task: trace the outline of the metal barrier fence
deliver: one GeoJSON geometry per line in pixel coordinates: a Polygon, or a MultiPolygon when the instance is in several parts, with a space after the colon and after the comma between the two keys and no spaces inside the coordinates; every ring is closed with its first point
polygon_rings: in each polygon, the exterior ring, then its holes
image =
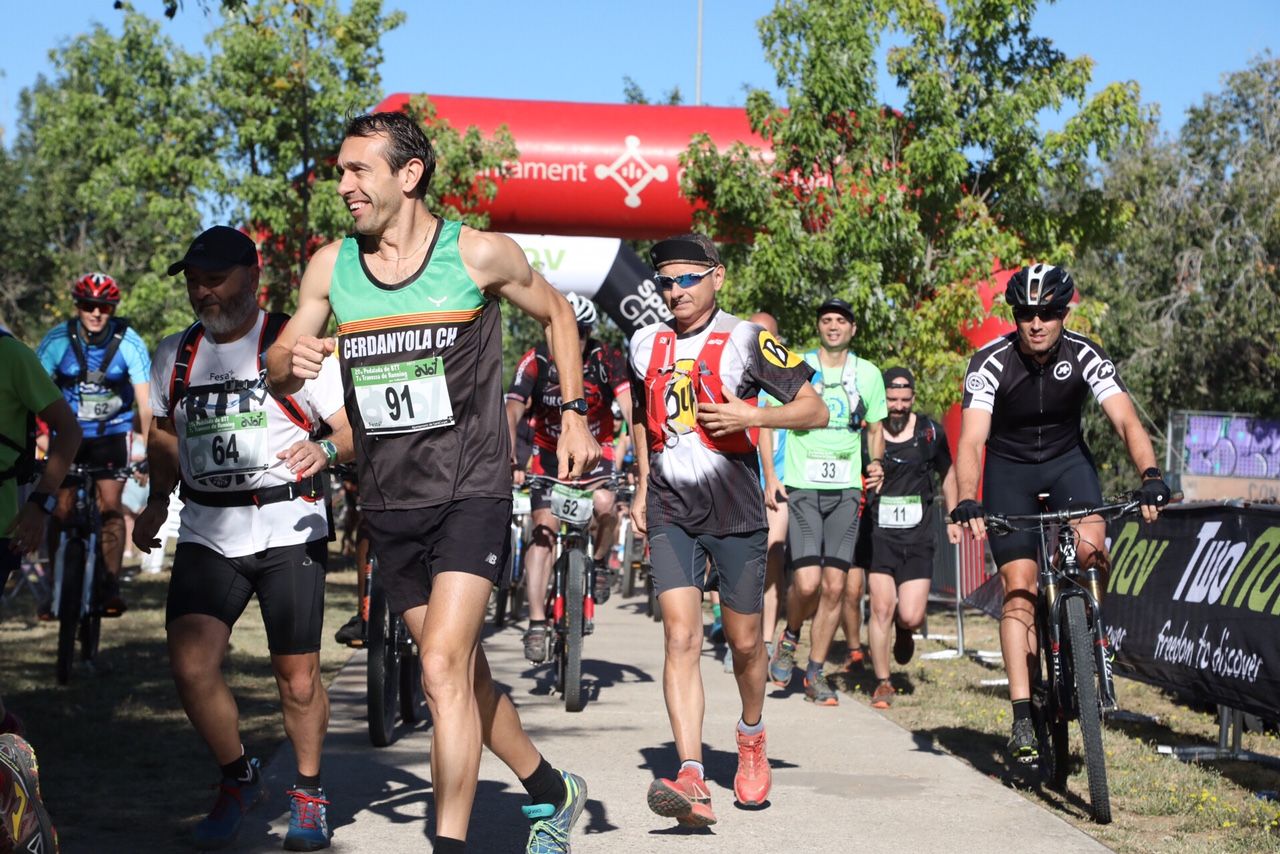
{"type": "Polygon", "coordinates": [[[989,575],[986,543],[978,541],[966,530],[962,542],[958,545],[951,544],[947,538],[943,504],[940,497],[935,497],[931,511],[939,517],[936,532],[934,568],[930,594],[932,599],[951,602],[955,607],[957,655],[965,655],[963,600],[985,582],[989,575]]]}

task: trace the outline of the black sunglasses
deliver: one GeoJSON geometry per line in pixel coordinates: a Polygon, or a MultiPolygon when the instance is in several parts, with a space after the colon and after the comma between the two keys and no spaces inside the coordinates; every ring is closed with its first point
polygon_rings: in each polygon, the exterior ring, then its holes
{"type": "Polygon", "coordinates": [[[109,303],[97,303],[80,301],[76,303],[77,309],[85,313],[93,313],[96,311],[106,315],[112,314],[115,310],[116,306],[109,303]]]}
{"type": "Polygon", "coordinates": [[[1034,318],[1038,318],[1043,321],[1064,319],[1067,313],[1067,309],[1062,307],[1032,306],[1018,306],[1013,308],[1013,315],[1015,320],[1022,323],[1029,322],[1034,318]]]}

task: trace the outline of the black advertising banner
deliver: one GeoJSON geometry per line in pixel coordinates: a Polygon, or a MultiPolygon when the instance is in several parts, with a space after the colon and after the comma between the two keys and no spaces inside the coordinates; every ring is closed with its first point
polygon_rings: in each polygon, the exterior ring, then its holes
{"type": "Polygon", "coordinates": [[[1115,673],[1144,681],[1209,704],[1220,704],[1274,720],[1280,717],[1280,508],[1237,506],[1215,503],[1171,507],[1153,525],[1130,519],[1109,525],[1112,568],[1103,609],[1115,658],[1115,673]]]}

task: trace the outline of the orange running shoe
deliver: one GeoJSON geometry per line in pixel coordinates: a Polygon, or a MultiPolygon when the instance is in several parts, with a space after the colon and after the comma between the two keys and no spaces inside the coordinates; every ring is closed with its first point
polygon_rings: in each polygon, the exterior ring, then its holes
{"type": "Polygon", "coordinates": [[[704,827],[717,823],[711,807],[710,794],[702,777],[692,767],[680,770],[675,780],[665,779],[655,780],[649,788],[647,798],[650,809],[658,815],[677,819],[679,824],[690,827],[704,827]]]}
{"type": "Polygon", "coordinates": [[[846,671],[852,671],[862,669],[865,661],[865,654],[862,648],[859,647],[849,651],[846,663],[846,671]]]}
{"type": "Polygon", "coordinates": [[[871,699],[871,704],[872,708],[881,709],[887,709],[891,707],[896,691],[888,680],[879,683],[873,693],[871,699]]]}
{"type": "Polygon", "coordinates": [[[734,794],[739,803],[748,806],[759,806],[766,801],[771,788],[771,770],[766,753],[766,736],[764,730],[754,735],[745,734],[739,730],[735,730],[738,753],[738,766],[734,781],[734,794]]]}

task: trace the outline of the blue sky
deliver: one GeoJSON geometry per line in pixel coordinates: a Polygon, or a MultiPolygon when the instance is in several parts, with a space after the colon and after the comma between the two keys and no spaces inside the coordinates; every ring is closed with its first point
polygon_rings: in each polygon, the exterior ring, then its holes
{"type": "MultiPolygon", "coordinates": [[[[690,104],[695,89],[696,0],[563,0],[553,3],[477,0],[465,3],[439,3],[426,0],[387,0],[387,7],[405,10],[409,20],[384,40],[386,59],[382,71],[385,91],[597,102],[620,102],[626,74],[654,97],[678,86],[690,104]]],[[[1035,24],[1069,55],[1087,54],[1095,60],[1094,88],[1114,80],[1137,80],[1145,101],[1161,104],[1163,129],[1176,132],[1187,108],[1220,87],[1222,74],[1239,69],[1265,49],[1280,50],[1280,9],[1274,0],[1067,0],[1041,9],[1035,24]]],[[[9,140],[16,120],[18,93],[50,68],[48,52],[96,21],[117,30],[120,14],[112,9],[112,0],[54,0],[10,6],[0,38],[0,124],[9,140]]],[[[746,86],[773,87],[773,73],[765,61],[754,23],[773,6],[772,0],[704,0],[703,104],[742,105],[746,86]]],[[[203,49],[203,38],[215,22],[201,10],[200,0],[185,0],[185,8],[163,31],[190,49],[203,49]]],[[[133,0],[135,7],[159,16],[163,0],[133,0]]],[[[888,79],[881,80],[887,102],[895,102],[888,79]]]]}

